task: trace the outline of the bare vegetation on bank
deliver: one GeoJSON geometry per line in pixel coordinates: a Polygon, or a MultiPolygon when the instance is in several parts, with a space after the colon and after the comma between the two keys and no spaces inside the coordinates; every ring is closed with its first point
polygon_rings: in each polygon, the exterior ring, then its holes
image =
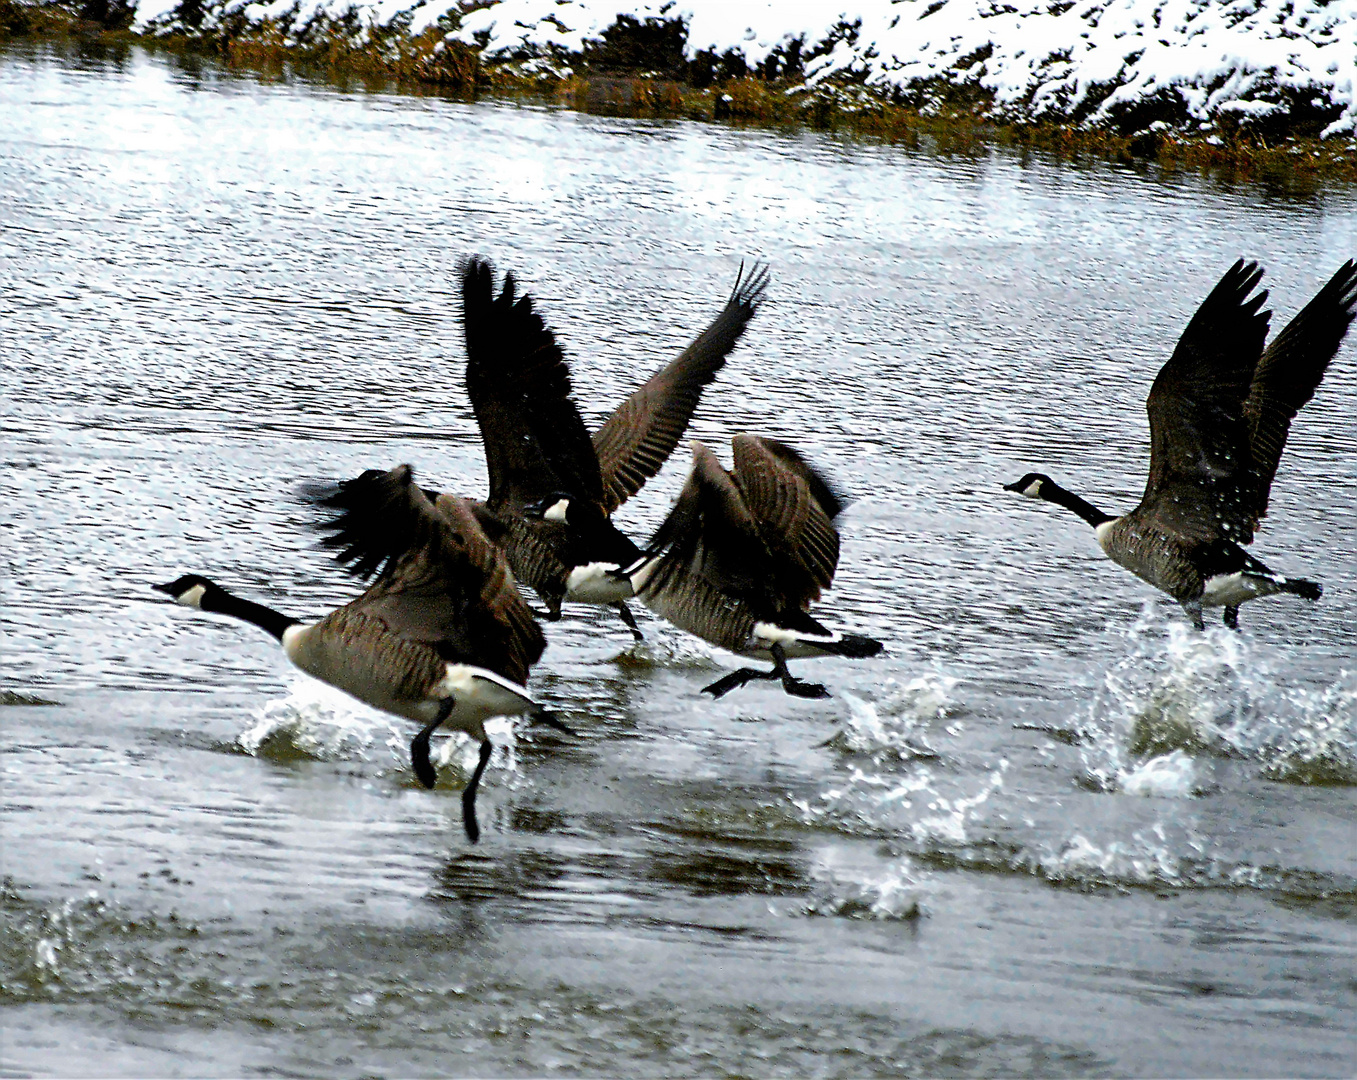
{"type": "Polygon", "coordinates": [[[486,6],[484,0],[469,0],[424,30],[412,34],[408,15],[375,26],[354,7],[337,16],[322,13],[303,19],[296,5],[276,18],[250,20],[241,12],[188,0],[138,34],[131,30],[136,7],[125,0],[70,0],[42,3],[0,0],[0,43],[7,39],[72,39],[114,46],[136,44],[183,54],[213,56],[229,68],[271,79],[303,78],[428,94],[528,96],[589,113],[637,117],[682,118],[773,127],[809,127],[950,153],[982,152],[995,144],[1049,153],[1067,160],[1094,159],[1144,163],[1302,187],[1333,180],[1357,181],[1357,150],[1351,138],[1321,139],[1302,111],[1271,127],[1247,127],[1223,117],[1211,130],[1186,130],[1179,104],[1165,96],[1093,127],[1078,115],[1060,122],[1004,123],[991,119],[991,96],[978,86],[948,82],[889,89],[848,78],[806,86],[803,69],[816,55],[797,41],[778,49],[754,69],[735,51],[685,56],[686,28],[681,20],[621,17],[579,54],[512,58],[487,64],[475,48],[446,38],[465,13],[486,6]]]}

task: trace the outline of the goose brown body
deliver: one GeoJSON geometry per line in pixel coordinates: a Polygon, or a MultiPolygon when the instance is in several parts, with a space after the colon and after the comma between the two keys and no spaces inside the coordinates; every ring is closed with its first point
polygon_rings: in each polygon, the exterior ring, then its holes
{"type": "Polygon", "coordinates": [[[424,725],[411,744],[412,767],[422,783],[432,787],[437,778],[429,761],[428,739],[443,724],[466,732],[481,741],[480,760],[463,793],[464,824],[472,842],[480,836],[474,806],[476,789],[491,752],[483,723],[491,717],[539,712],[525,686],[530,668],[540,657],[546,641],[516,587],[501,552],[483,530],[496,525],[468,501],[444,494],[432,502],[416,484],[408,465],[384,473],[372,469],[353,481],[310,489],[310,500],[340,514],[323,527],[332,534],[324,543],[339,550],[337,558],[373,581],[360,596],[309,625],[234,595],[196,574],[156,588],[186,605],[250,621],[277,637],[289,659],[300,669],[374,707],[424,725]]]}
{"type": "MultiPolygon", "coordinates": [[[[644,556],[630,569],[633,584],[644,603],[667,620],[715,645],[743,655],[773,657],[776,674],[791,693],[823,697],[823,688],[793,681],[785,668],[786,659],[807,656],[870,656],[880,651],[880,643],[864,636],[833,633],[810,615],[810,606],[832,582],[839,559],[839,536],[833,523],[844,504],[825,481],[792,447],[772,439],[743,434],[733,439],[734,469],[728,472],[704,444],[694,441],[692,471],[675,505],[652,538],[644,556]]],[[[745,669],[706,689],[718,695],[749,679],[770,676],[745,669]]]]}

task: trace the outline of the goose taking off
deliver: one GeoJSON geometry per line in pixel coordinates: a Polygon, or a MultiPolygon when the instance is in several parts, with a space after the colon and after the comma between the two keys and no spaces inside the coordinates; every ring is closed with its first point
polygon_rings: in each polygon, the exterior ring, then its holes
{"type": "Polygon", "coordinates": [[[1039,472],[1026,475],[1005,489],[1064,506],[1094,527],[1098,542],[1109,557],[1178,601],[1201,630],[1203,607],[1224,606],[1224,624],[1237,629],[1240,603],[1284,591],[1315,601],[1322,593],[1320,584],[1277,575],[1244,550],[1267,509],[1269,494],[1292,419],[1312,397],[1354,317],[1357,300],[1357,265],[1350,259],[1264,350],[1270,312],[1260,311],[1268,292],[1251,294],[1263,275],[1256,263],[1239,261],[1227,272],[1195,314],[1151,388],[1147,403],[1151,435],[1150,471],[1141,504],[1122,517],[1109,516],[1039,472]]]}
{"type": "Polygon", "coordinates": [[[636,593],[652,611],[720,648],[754,658],[772,658],[773,671],[741,668],[703,689],[717,698],[753,679],[779,679],[787,693],[803,697],[828,697],[825,687],[795,679],[787,668],[787,659],[831,655],[863,659],[881,652],[882,643],[861,635],[831,632],[808,614],[809,607],[832,582],[839,558],[839,538],[834,523],[844,504],[825,481],[793,448],[771,439],[742,434],[733,438],[734,470],[729,473],[706,446],[694,440],[692,470],[675,506],[656,532],[642,558],[627,570],[636,593]]]}
{"type": "Polygon", "coordinates": [[[482,725],[489,717],[542,713],[525,688],[528,672],[544,650],[543,634],[515,586],[501,553],[486,535],[471,503],[445,494],[432,503],[414,483],[409,465],[384,473],[370,471],[356,480],[312,493],[315,501],[342,509],[338,534],[330,543],[345,549],[338,558],[359,561],[361,571],[377,578],[362,595],[310,625],[232,594],[199,575],[189,574],[155,588],[184,605],[249,621],[278,639],[287,658],[300,669],[374,707],[423,725],[411,744],[412,768],[423,786],[433,787],[437,777],[429,758],[429,736],[442,725],[463,731],[480,741],[480,759],[462,795],[465,832],[474,844],[480,835],[475,812],[475,792],[493,749],[482,725]]]}
{"type": "Polygon", "coordinates": [[[641,635],[624,601],[633,594],[627,578],[614,573],[640,556],[638,548],[612,524],[610,515],[659,471],[686,430],[706,386],[711,383],[757,310],[768,281],[767,267],[756,266],[746,278],[743,265],[729,299],[714,321],[679,355],[629,396],[590,438],[573,396],[569,368],[555,337],[526,295],[516,296],[513,273],[506,273],[500,295],[494,295],[494,270],[489,262],[473,258],[462,267],[463,313],[467,355],[466,386],[484,442],[489,478],[488,508],[507,522],[505,549],[516,576],[539,593],[552,619],[559,618],[562,600],[614,605],[638,640],[641,635]]]}

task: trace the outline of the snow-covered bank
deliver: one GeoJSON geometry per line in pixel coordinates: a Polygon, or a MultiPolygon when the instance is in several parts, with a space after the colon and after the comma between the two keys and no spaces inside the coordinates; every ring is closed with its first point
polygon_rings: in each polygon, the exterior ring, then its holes
{"type": "MultiPolygon", "coordinates": [[[[1357,0],[757,0],[683,0],[639,3],[634,0],[503,0],[459,17],[459,0],[359,0],[275,0],[268,4],[225,0],[208,18],[237,12],[253,23],[272,17],[299,27],[316,14],[338,15],[354,6],[366,22],[382,26],[406,17],[414,34],[445,18],[451,37],[479,50],[484,62],[535,61],[562,75],[579,65],[587,42],[597,41],[621,14],[639,21],[683,19],[689,60],[703,53],[734,56],[754,70],[772,57],[793,57],[795,80],[809,87],[852,81],[925,107],[950,89],[979,90],[995,118],[1018,122],[1046,119],[1095,125],[1112,122],[1125,131],[1165,121],[1179,127],[1247,127],[1351,138],[1357,134],[1357,0]]],[[[143,27],[167,15],[175,0],[144,0],[137,14],[143,27]]]]}

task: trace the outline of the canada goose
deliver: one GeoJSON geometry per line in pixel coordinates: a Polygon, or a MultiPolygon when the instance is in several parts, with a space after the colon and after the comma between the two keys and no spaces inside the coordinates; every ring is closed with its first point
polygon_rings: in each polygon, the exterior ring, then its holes
{"type": "Polygon", "coordinates": [[[652,611],[716,646],[753,658],[772,657],[773,671],[741,668],[703,689],[717,698],[753,679],[779,679],[788,694],[814,698],[829,696],[824,686],[794,679],[787,667],[787,659],[831,655],[863,659],[881,652],[882,643],[861,635],[831,632],[808,614],[809,605],[831,584],[839,559],[839,537],[833,523],[844,504],[820,475],[791,447],[769,438],[741,434],[733,439],[734,471],[729,473],[704,443],[693,441],[693,468],[672,510],[657,530],[641,559],[627,570],[636,593],[652,611]]]}
{"type": "Polygon", "coordinates": [[[335,488],[313,491],[316,501],[345,509],[335,545],[348,548],[340,557],[363,560],[363,571],[378,578],[362,595],[311,625],[236,596],[198,574],[188,574],[156,588],[181,604],[251,622],[279,640],[286,656],[296,667],[374,707],[424,725],[411,742],[412,769],[423,786],[433,788],[437,777],[429,758],[429,738],[445,724],[481,740],[479,761],[462,795],[464,827],[473,844],[480,837],[475,812],[475,792],[493,749],[482,724],[491,717],[542,713],[525,688],[528,672],[544,650],[544,635],[515,586],[501,553],[487,536],[470,503],[446,494],[432,504],[415,484],[409,465],[383,473],[373,470],[335,488]]]}
{"type": "Polygon", "coordinates": [[[1147,403],[1151,434],[1150,471],[1141,504],[1120,518],[1108,515],[1040,473],[1029,473],[1005,489],[1065,507],[1093,526],[1099,544],[1111,559],[1180,602],[1198,629],[1204,628],[1203,607],[1224,606],[1224,624],[1237,630],[1240,603],[1284,591],[1315,601],[1323,592],[1319,583],[1277,575],[1244,550],[1267,509],[1269,492],[1293,417],[1312,397],[1354,317],[1357,300],[1357,266],[1350,259],[1264,351],[1270,312],[1260,311],[1268,292],[1249,296],[1263,275],[1256,263],[1240,260],[1227,272],[1195,314],[1151,388],[1147,403]]]}
{"type": "Polygon", "coordinates": [[[463,313],[467,355],[466,386],[485,446],[489,480],[488,507],[508,524],[505,548],[515,575],[540,594],[551,619],[559,618],[562,600],[614,605],[638,640],[642,635],[624,601],[632,595],[629,579],[614,572],[638,558],[640,549],[613,525],[610,515],[659,471],[686,430],[705,386],[711,383],[757,310],[769,279],[767,267],[756,265],[746,278],[743,265],[729,299],[714,321],[678,356],[630,395],[590,438],[573,396],[569,368],[555,337],[526,295],[517,298],[514,275],[506,272],[501,292],[494,296],[494,270],[489,262],[473,257],[462,266],[463,313]]]}

